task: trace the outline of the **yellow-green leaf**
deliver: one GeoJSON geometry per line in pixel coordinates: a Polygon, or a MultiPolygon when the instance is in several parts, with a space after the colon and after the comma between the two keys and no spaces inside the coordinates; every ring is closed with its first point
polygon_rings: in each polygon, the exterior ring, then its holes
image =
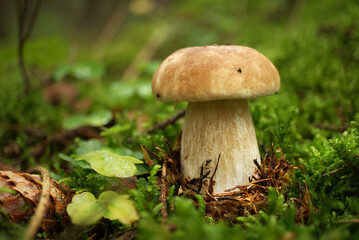
{"type": "Polygon", "coordinates": [[[108,192],[103,192],[99,197],[98,202],[102,204],[106,205],[106,210],[103,215],[103,216],[111,220],[117,220],[124,224],[129,225],[133,223],[139,219],[139,216],[135,207],[132,201],[130,200],[128,195],[120,195],[112,191],[106,191],[108,192]]]}
{"type": "Polygon", "coordinates": [[[71,219],[72,223],[77,224],[75,225],[86,226],[91,225],[95,223],[102,218],[104,211],[105,210],[103,205],[102,204],[98,204],[95,197],[91,193],[87,192],[83,192],[83,193],[75,195],[72,200],[72,201],[67,207],[67,212],[71,219]]]}
{"type": "Polygon", "coordinates": [[[90,152],[75,159],[76,160],[84,160],[88,161],[93,169],[99,173],[105,176],[114,177],[122,177],[120,178],[130,177],[135,175],[137,170],[135,164],[136,163],[141,163],[143,162],[133,157],[127,156],[122,156],[111,152],[107,150],[101,150],[97,151],[90,152]]]}
{"type": "Polygon", "coordinates": [[[122,156],[123,159],[126,159],[131,161],[135,164],[141,164],[144,162],[136,158],[129,156],[122,156]]]}

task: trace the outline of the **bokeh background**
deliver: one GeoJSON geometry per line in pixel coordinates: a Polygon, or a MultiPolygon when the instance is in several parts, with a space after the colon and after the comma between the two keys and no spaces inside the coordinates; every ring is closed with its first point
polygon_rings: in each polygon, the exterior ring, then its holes
{"type": "MultiPolygon", "coordinates": [[[[297,0],[253,1],[173,0],[41,1],[16,1],[0,0],[0,7],[0,142],[4,161],[11,163],[14,156],[17,161],[28,166],[46,152],[43,148],[36,152],[37,137],[33,140],[33,132],[40,131],[41,137],[65,130],[73,130],[82,126],[102,127],[112,123],[137,121],[136,131],[141,131],[175,113],[173,103],[157,103],[151,95],[151,78],[161,61],[175,50],[184,47],[217,44],[232,44],[249,46],[259,50],[276,64],[281,76],[282,86],[279,95],[251,101],[250,105],[260,144],[270,145],[272,136],[281,147],[299,157],[304,147],[296,148],[296,141],[312,141],[319,130],[324,130],[324,136],[330,138],[348,128],[351,121],[358,120],[358,104],[359,48],[358,21],[359,11],[358,2],[354,0],[343,1],[297,0]],[[31,87],[25,94],[24,74],[19,65],[19,23],[24,15],[24,24],[27,28],[38,3],[39,8],[28,38],[23,45],[23,60],[31,87]]],[[[180,124],[166,130],[167,137],[173,139],[178,133],[180,124]]],[[[185,107],[185,103],[178,103],[177,110],[185,107]]],[[[122,132],[121,136],[129,137],[122,132]]]]}

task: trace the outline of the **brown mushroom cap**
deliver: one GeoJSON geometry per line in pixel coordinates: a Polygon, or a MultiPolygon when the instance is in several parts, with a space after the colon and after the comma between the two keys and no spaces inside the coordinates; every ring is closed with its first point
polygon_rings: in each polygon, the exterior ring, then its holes
{"type": "Polygon", "coordinates": [[[178,50],[165,59],[157,70],[152,80],[152,88],[153,94],[158,101],[183,101],[188,102],[205,101],[225,99],[245,99],[256,98],[272,94],[278,91],[280,87],[280,77],[277,70],[270,60],[258,51],[248,47],[230,45],[218,46],[191,47],[178,50]]]}

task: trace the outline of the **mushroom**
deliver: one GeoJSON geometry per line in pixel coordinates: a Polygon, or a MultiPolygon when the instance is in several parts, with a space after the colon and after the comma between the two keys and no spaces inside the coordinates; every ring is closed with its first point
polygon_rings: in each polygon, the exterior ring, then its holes
{"type": "Polygon", "coordinates": [[[254,158],[260,163],[260,156],[254,127],[248,106],[247,99],[256,98],[272,94],[278,91],[280,87],[280,77],[276,68],[266,57],[256,50],[248,47],[229,45],[213,45],[215,46],[191,47],[178,50],[165,59],[159,67],[153,77],[152,84],[153,94],[158,101],[188,102],[182,134],[181,147],[181,170],[184,177],[188,179],[198,178],[200,174],[200,168],[205,161],[211,159],[210,167],[214,170],[219,160],[216,173],[213,178],[215,182],[213,193],[221,193],[234,186],[249,183],[249,177],[255,172],[254,158]]]}

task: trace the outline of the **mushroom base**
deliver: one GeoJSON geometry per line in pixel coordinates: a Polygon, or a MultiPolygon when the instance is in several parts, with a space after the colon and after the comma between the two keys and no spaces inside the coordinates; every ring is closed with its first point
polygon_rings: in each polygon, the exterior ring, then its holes
{"type": "Polygon", "coordinates": [[[253,160],[256,159],[260,162],[260,157],[254,128],[250,112],[248,106],[247,100],[218,100],[206,102],[193,102],[188,104],[182,135],[181,148],[181,165],[183,176],[188,179],[200,178],[200,168],[205,161],[211,159],[209,167],[213,172],[217,164],[217,160],[220,153],[220,158],[217,171],[214,177],[214,193],[222,193],[227,189],[231,188],[237,185],[245,184],[249,182],[249,177],[254,174],[255,166],[253,160]]]}

